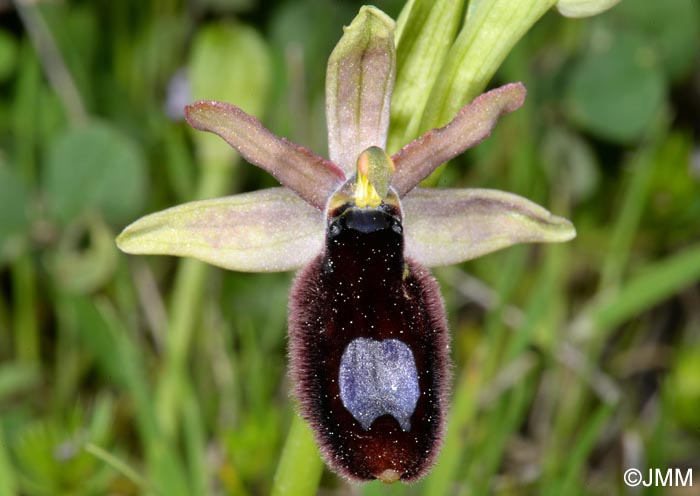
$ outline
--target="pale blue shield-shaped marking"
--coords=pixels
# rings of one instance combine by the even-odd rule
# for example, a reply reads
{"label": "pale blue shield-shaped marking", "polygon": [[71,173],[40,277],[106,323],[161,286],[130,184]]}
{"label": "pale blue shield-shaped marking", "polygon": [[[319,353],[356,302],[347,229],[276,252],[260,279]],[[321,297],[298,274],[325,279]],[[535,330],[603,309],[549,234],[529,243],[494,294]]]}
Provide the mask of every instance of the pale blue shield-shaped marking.
{"label": "pale blue shield-shaped marking", "polygon": [[381,341],[367,338],[356,338],[346,348],[341,359],[339,375],[340,396],[344,406],[360,424],[364,430],[368,430],[376,418],[388,414],[396,419],[403,431],[411,431],[410,419],[414,411],[420,394],[418,380],[418,375],[412,351],[406,344],[396,339],[389,339]]}

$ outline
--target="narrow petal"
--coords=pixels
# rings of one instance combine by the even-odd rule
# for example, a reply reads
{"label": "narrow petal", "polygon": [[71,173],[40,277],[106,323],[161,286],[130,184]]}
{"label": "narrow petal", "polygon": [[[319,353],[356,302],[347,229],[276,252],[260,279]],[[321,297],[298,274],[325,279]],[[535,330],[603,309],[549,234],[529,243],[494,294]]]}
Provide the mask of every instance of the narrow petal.
{"label": "narrow petal", "polygon": [[345,175],[338,167],[303,147],[277,136],[262,125],[259,120],[246,113],[236,106],[220,102],[210,101],[200,101],[186,107],[187,122],[194,128],[214,133],[223,138],[248,161],[272,174],[281,184],[291,189],[307,202],[321,210],[325,208],[327,198],[345,179]]}
{"label": "narrow petal", "polygon": [[442,128],[434,129],[408,144],[392,157],[396,167],[392,185],[401,198],[439,166],[470,148],[476,145],[488,137],[500,116],[518,109],[524,102],[526,90],[522,83],[511,83],[481,95],[460,110],[452,121]]}
{"label": "narrow petal", "polygon": [[390,105],[395,73],[394,21],[376,8],[365,6],[349,26],[329,58],[326,81],[326,110],[330,160],[341,167],[349,177],[355,171],[356,161],[362,151],[372,146],[385,149],[388,130]]}
{"label": "narrow petal", "polygon": [[304,202],[292,192],[284,188],[273,188],[216,199],[191,202],[143,217],[126,228],[116,240],[120,249],[130,254],[154,254],[192,257],[229,270],[264,272],[293,270],[302,267],[321,251],[324,237],[324,222],[322,213]]}
{"label": "narrow petal", "polygon": [[518,243],[545,242],[563,242],[574,238],[576,234],[575,228],[568,220],[553,215],[542,207],[520,196],[496,190],[476,189],[435,189],[417,188],[402,200],[405,232],[405,251],[407,256],[427,266],[439,266],[463,262]]}

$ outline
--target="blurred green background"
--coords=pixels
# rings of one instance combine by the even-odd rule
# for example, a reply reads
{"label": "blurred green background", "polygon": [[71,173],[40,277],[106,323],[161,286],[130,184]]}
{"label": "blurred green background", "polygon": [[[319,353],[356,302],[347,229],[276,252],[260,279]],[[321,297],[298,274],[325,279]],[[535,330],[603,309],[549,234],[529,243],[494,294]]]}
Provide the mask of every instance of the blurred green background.
{"label": "blurred green background", "polygon": [[[167,257],[132,257],[119,253],[112,239],[126,225],[142,215],[200,197],[252,190],[276,184],[273,178],[239,160],[222,142],[186,128],[181,106],[197,98],[229,100],[261,118],[270,129],[325,156],[324,82],[326,58],[362,2],[335,0],[170,0],[72,1],[0,2],[0,495],[268,494],[294,409],[286,372],[286,300],[292,274],[239,274]],[[321,479],[321,494],[625,494],[622,473],[626,467],[695,469],[694,489],[642,488],[643,494],[694,494],[700,483],[700,4],[694,0],[625,0],[607,14],[574,21],[550,11],[513,50],[493,82],[523,81],[529,89],[525,107],[502,120],[491,138],[446,167],[438,186],[492,187],[521,194],[574,221],[579,237],[565,245],[516,247],[458,266],[436,270],[446,301],[452,336],[455,378],[448,436],[434,473],[416,486],[349,485],[328,472]],[[375,4],[396,19],[404,2],[379,0]]]}

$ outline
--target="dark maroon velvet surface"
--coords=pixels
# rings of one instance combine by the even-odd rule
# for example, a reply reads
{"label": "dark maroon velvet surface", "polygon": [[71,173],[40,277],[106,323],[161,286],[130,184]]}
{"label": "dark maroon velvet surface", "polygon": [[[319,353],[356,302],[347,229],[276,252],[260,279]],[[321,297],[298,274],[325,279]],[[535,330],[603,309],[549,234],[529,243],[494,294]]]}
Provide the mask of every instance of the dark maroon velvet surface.
{"label": "dark maroon velvet surface", "polygon": [[[404,481],[414,480],[424,474],[431,466],[442,442],[450,372],[448,337],[443,305],[437,284],[427,269],[403,257],[403,242],[400,223],[393,216],[389,223],[373,232],[363,232],[345,227],[329,229],[325,252],[299,273],[294,283],[290,300],[289,332],[290,340],[290,372],[303,416],[310,422],[326,462],[343,475],[353,480],[372,480],[387,470],[396,470]],[[392,416],[380,416],[366,431],[345,408],[340,398],[338,382],[340,359],[347,344],[359,336],[379,340],[395,338],[406,344],[413,353],[419,377],[420,396],[411,419],[411,431],[404,432]]]}

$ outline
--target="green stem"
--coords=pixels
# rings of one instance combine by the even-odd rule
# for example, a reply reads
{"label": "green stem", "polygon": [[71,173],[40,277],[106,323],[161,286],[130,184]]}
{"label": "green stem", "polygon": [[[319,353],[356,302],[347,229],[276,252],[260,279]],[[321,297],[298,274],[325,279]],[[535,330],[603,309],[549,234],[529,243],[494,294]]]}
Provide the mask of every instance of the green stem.
{"label": "green stem", "polygon": [[497,349],[498,342],[503,338],[502,313],[513,292],[525,265],[525,252],[517,249],[509,254],[503,274],[497,289],[501,299],[498,308],[491,312],[484,334],[488,337],[482,344],[470,364],[464,368],[455,384],[453,399],[448,418],[447,437],[437,464],[427,479],[425,493],[434,496],[452,494],[455,483],[459,478],[460,464],[464,456],[466,444],[465,440],[478,412],[478,399],[484,385],[496,372],[501,354]]}
{"label": "green stem", "polygon": [[[98,312],[95,322],[103,322],[105,327],[101,332],[111,337],[109,342],[117,359],[117,363],[122,364],[116,377],[122,382],[129,396],[133,401],[139,435],[145,451],[146,477],[149,483],[148,488],[144,488],[143,495],[154,495],[183,496],[191,493],[187,483],[187,474],[179,456],[179,452],[174,443],[165,438],[156,419],[156,410],[151,389],[146,378],[144,358],[141,351],[131,339],[128,329],[108,304],[104,303],[95,308]],[[88,309],[92,306],[84,297],[80,297]]]}
{"label": "green stem", "polygon": [[641,220],[651,189],[657,158],[648,147],[640,150],[636,158],[632,160],[629,169],[632,173],[626,188],[621,209],[613,230],[610,243],[601,273],[598,291],[601,293],[618,291],[631,252],[631,248]]}
{"label": "green stem", "polygon": [[40,358],[39,347],[39,334],[37,318],[36,285],[36,276],[33,262],[28,254],[23,254],[15,260],[12,266],[12,277],[15,290],[14,317],[14,323],[15,349],[18,360],[27,363],[38,363]]}
{"label": "green stem", "polygon": [[[170,308],[164,371],[157,389],[157,405],[159,422],[167,436],[173,436],[176,430],[177,422],[184,395],[181,389],[182,379],[190,348],[196,318],[201,305],[207,276],[211,270],[204,263],[191,259],[180,260],[176,276]],[[229,187],[229,178],[231,167],[227,164],[209,163],[204,164],[197,195],[197,199],[210,198],[224,195]]]}
{"label": "green stem", "polygon": [[455,476],[459,471],[460,464],[464,450],[464,444],[463,440],[468,426],[472,423],[477,411],[477,397],[483,378],[480,374],[473,371],[479,367],[465,367],[456,383],[455,391],[448,418],[447,438],[436,465],[426,480],[423,493],[435,496],[451,494],[456,480]]}
{"label": "green stem", "polygon": [[34,3],[18,1],[14,3],[17,12],[34,46],[48,80],[62,104],[64,109],[72,124],[83,124],[87,121],[88,115],[79,91],[59,49],[53,35],[40,10]]}
{"label": "green stem", "polygon": [[643,271],[628,279],[615,295],[596,304],[591,310],[590,319],[595,335],[608,335],[610,331],[635,316],[639,315],[668,298],[700,280],[700,244],[697,243],[661,260],[647,264]]}
{"label": "green stem", "polygon": [[101,447],[93,443],[89,442],[85,446],[84,450],[97,458],[125,477],[140,488],[148,488],[148,481],[142,477],[139,473],[125,462]]}
{"label": "green stem", "polygon": [[184,444],[187,464],[191,475],[191,493],[204,495],[213,493],[208,486],[210,471],[206,470],[210,466],[206,459],[206,437],[204,423],[200,406],[195,395],[191,384],[187,384],[186,389],[186,397],[183,408],[184,412],[183,418]]}
{"label": "green stem", "polygon": [[7,448],[7,444],[5,440],[2,425],[0,425],[0,496],[13,496],[18,493],[13,468],[11,465]]}
{"label": "green stem", "polygon": [[289,432],[274,479],[272,496],[296,496],[315,495],[318,487],[323,469],[323,464],[318,454],[317,448],[310,430],[306,424],[299,416],[295,414]]}

